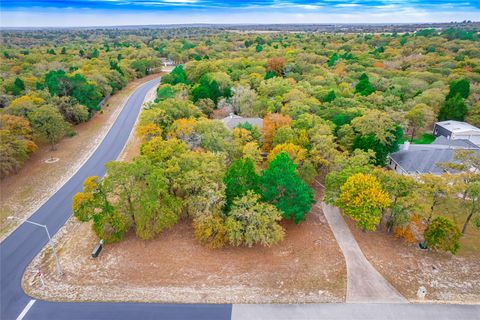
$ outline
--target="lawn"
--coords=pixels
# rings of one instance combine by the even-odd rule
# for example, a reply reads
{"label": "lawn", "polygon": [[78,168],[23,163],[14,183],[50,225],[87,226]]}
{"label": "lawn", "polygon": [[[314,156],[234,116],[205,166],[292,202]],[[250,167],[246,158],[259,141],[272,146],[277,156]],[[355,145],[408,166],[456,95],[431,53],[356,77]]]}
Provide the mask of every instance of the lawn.
{"label": "lawn", "polygon": [[432,143],[435,139],[435,138],[432,134],[428,133],[424,133],[421,137],[417,138],[412,141],[415,144],[428,144]]}
{"label": "lawn", "polygon": [[[411,143],[416,144],[430,144],[437,138],[430,133],[425,133],[421,136],[416,138],[411,141]],[[407,141],[410,141],[410,137],[404,136],[399,142],[399,143],[403,143]]]}

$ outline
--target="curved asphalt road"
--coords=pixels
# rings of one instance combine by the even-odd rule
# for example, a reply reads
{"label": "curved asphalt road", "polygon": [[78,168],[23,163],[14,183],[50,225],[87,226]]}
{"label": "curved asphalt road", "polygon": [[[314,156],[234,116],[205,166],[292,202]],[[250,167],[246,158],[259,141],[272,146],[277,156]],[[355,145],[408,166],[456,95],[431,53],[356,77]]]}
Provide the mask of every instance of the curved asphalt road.
{"label": "curved asphalt road", "polygon": [[[48,320],[65,319],[71,320],[110,319],[120,320],[125,319],[236,319],[366,319],[370,320],[375,319],[437,319],[480,319],[480,306],[397,304],[318,304],[296,305],[234,305],[232,311],[232,305],[190,304],[109,303],[75,303],[36,301],[30,308],[25,309],[32,299],[25,294],[21,287],[22,274],[29,263],[48,241],[44,229],[24,223],[0,244],[0,320],[16,319],[23,311],[24,319]],[[71,215],[71,200],[73,195],[82,189],[82,184],[85,178],[92,175],[103,176],[105,172],[104,164],[117,158],[127,141],[148,90],[158,83],[159,78],[145,83],[131,95],[124,108],[103,141],[94,153],[75,175],[40,208],[30,217],[31,221],[47,225],[52,235],[60,229]]]}
{"label": "curved asphalt road", "polygon": [[[94,175],[102,177],[105,173],[104,163],[117,159],[128,139],[144,100],[146,94],[151,88],[159,83],[159,77],[144,84],[131,95],[122,111],[102,142],[93,154],[74,176],[30,217],[29,220],[46,225],[53,236],[64,224],[71,215],[71,207],[72,197],[76,192],[81,191],[83,182],[86,177]],[[130,319],[134,318],[143,319],[230,319],[231,305],[175,305],[124,303],[63,303],[36,301],[23,319]],[[23,291],[21,287],[22,274],[29,263],[47,243],[48,239],[44,230],[31,224],[23,223],[9,236],[0,245],[0,320],[16,319],[31,299]]]}

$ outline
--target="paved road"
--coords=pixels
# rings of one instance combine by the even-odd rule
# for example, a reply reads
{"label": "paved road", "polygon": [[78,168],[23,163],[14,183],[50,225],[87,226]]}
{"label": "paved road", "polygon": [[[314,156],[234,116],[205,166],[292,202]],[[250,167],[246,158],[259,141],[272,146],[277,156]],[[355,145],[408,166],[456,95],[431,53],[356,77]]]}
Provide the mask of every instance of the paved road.
{"label": "paved road", "polygon": [[[112,319],[118,320],[127,319],[203,319],[207,320],[224,319],[232,319],[232,305],[186,304],[179,305],[173,304],[123,303],[73,303],[34,301],[24,293],[21,287],[21,277],[27,265],[48,241],[45,232],[40,228],[24,223],[0,244],[0,320],[13,320],[22,315],[23,319],[48,320],[64,319],[73,320]],[[408,319],[417,312],[424,319],[445,319],[445,317],[460,319],[479,319],[480,306],[451,306],[433,305],[425,306],[399,305],[384,304],[380,305],[322,304],[297,306],[271,305],[235,306],[233,317],[239,319]],[[52,234],[56,233],[71,215],[71,199],[74,193],[81,190],[84,178],[93,175],[103,176],[105,172],[104,163],[116,159],[127,141],[141,107],[144,98],[149,89],[158,83],[158,79],[149,82],[142,86],[131,96],[126,105],[104,140],[92,156],[72,178],[39,209],[32,216],[30,220],[47,225]]]}
{"label": "paved road", "polygon": [[338,208],[334,207],[322,202],[322,209],[345,258],[347,269],[347,287],[346,302],[381,303],[405,303],[409,302],[369,263],[345,222]]}
{"label": "paved road", "polygon": [[[91,157],[71,179],[40,208],[29,219],[38,223],[47,225],[52,235],[60,229],[71,215],[71,200],[73,195],[82,189],[82,183],[86,177],[94,175],[103,176],[105,172],[104,163],[117,158],[127,141],[143,102],[145,95],[151,88],[159,83],[159,78],[148,82],[134,92],[103,141]],[[230,319],[231,305],[176,305],[132,304],[124,303],[118,304],[94,303],[88,304],[56,303],[36,301],[26,314],[25,319],[129,319],[139,315],[141,310],[142,319],[155,318],[182,319],[201,318],[208,319],[217,318]],[[0,320],[16,319],[31,300],[23,291],[21,287],[21,280],[23,272],[28,264],[48,241],[45,231],[41,228],[24,223],[0,244]]]}
{"label": "paved road", "polygon": [[252,320],[310,320],[314,319],[345,320],[349,319],[362,320],[472,320],[476,320],[480,319],[480,306],[466,305],[414,304],[401,304],[397,303],[391,304],[381,303],[377,304],[367,303],[349,303],[345,304],[317,304],[289,305],[233,305],[232,320],[241,320],[245,319]]}

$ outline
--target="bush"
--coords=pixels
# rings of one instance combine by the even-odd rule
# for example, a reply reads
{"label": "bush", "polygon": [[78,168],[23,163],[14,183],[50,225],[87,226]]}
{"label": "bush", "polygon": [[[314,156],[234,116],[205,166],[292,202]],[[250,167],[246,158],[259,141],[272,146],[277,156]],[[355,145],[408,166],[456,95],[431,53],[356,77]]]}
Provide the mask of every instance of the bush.
{"label": "bush", "polygon": [[429,225],[425,231],[424,235],[427,245],[432,248],[437,250],[448,251],[454,254],[457,252],[460,246],[459,241],[462,235],[458,227],[446,218],[442,217],[435,217]]}
{"label": "bush", "polygon": [[236,199],[233,204],[232,209],[226,220],[227,233],[227,237],[231,245],[239,246],[244,245],[251,247],[256,244],[261,244],[264,246],[270,246],[282,240],[284,236],[284,230],[278,223],[282,217],[279,211],[272,205],[266,203],[260,202],[260,196],[249,190],[244,197]]}
{"label": "bush", "polygon": [[195,238],[203,244],[213,249],[223,247],[226,242],[226,229],[224,217],[217,213],[213,214],[199,216],[194,219],[193,224],[195,231]]}

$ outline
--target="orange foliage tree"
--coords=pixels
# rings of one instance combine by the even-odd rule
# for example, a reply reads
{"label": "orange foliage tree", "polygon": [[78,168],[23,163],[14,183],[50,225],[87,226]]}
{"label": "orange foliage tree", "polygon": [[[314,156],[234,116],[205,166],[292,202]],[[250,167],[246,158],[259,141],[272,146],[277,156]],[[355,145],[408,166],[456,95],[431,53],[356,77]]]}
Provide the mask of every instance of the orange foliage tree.
{"label": "orange foliage tree", "polygon": [[278,57],[274,57],[270,59],[269,59],[266,64],[267,66],[267,72],[270,71],[274,73],[275,73],[276,76],[283,76],[284,71],[285,67],[286,60],[284,58]]}
{"label": "orange foliage tree", "polygon": [[276,132],[279,128],[289,126],[293,120],[289,116],[276,113],[270,113],[264,118],[262,131],[264,138],[264,142],[263,147],[265,151],[270,151],[272,147],[273,140]]}

